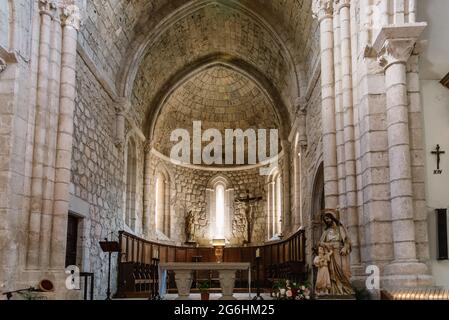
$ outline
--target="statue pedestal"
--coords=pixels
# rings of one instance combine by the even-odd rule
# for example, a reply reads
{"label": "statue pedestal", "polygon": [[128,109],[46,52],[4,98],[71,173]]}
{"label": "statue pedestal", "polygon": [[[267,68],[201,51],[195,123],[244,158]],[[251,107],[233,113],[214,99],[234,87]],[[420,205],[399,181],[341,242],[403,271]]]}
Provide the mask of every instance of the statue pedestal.
{"label": "statue pedestal", "polygon": [[198,244],[194,241],[189,241],[185,242],[185,245],[188,246],[196,247],[197,245]]}

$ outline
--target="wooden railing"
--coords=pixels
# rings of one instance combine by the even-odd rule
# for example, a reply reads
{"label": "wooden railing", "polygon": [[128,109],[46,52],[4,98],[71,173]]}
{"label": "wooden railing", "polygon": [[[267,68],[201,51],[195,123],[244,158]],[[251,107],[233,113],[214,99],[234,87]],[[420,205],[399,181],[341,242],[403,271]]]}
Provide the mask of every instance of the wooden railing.
{"label": "wooden railing", "polygon": [[[141,291],[132,283],[133,276],[129,273],[137,272],[136,269],[147,270],[139,273],[148,274],[156,271],[151,269],[153,254],[158,251],[160,262],[191,262],[195,261],[214,262],[216,258],[214,248],[210,247],[192,247],[167,245],[142,239],[126,232],[122,231],[119,237],[120,248],[119,259],[118,296],[129,296],[129,292]],[[277,278],[292,278],[292,280],[305,277],[307,272],[305,256],[305,232],[301,230],[284,240],[268,243],[260,246],[228,247],[224,249],[223,262],[249,262],[255,267],[256,255],[256,250],[260,248],[261,258],[259,271],[265,287],[271,287],[271,283]],[[243,289],[247,284],[247,280],[242,272],[240,281],[237,281],[237,287],[240,283]],[[149,288],[149,280],[146,286],[141,288]]]}

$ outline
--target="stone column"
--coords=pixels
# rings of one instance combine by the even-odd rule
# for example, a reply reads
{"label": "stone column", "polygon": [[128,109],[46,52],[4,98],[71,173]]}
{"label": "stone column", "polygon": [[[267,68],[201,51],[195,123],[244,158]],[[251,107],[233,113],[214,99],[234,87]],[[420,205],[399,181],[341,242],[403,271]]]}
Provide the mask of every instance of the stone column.
{"label": "stone column", "polygon": [[115,144],[119,150],[123,150],[125,142],[125,131],[126,119],[125,114],[128,107],[129,103],[126,98],[122,97],[117,100],[116,107],[115,106],[116,113],[116,117]]}
{"label": "stone column", "polygon": [[150,231],[155,229],[152,223],[151,216],[151,183],[152,179],[151,178],[151,147],[152,149],[151,143],[147,141],[144,146],[144,178],[143,209],[143,233],[146,237],[150,237]]}
{"label": "stone column", "polygon": [[275,196],[275,189],[274,187],[275,183],[271,181],[267,184],[268,195],[267,199],[268,213],[268,217],[267,222],[268,220],[268,225],[267,230],[268,234],[267,238],[268,240],[272,238],[275,232],[275,228],[274,227],[275,223],[273,219],[274,212],[275,208],[275,200],[274,202]]}
{"label": "stone column", "polygon": [[51,267],[62,271],[65,263],[64,259],[66,246],[67,217],[69,205],[69,188],[71,176],[71,168],[73,137],[73,121],[75,105],[76,63],[77,35],[80,27],[81,19],[79,8],[74,5],[69,5],[63,9],[62,22],[63,27],[62,34],[61,79],[59,107],[59,118],[57,136],[57,143],[56,166],[54,198],[53,226],[52,230],[51,253]]}
{"label": "stone column", "polygon": [[338,205],[338,185],[337,162],[336,130],[335,115],[335,105],[334,60],[334,44],[333,21],[333,5],[332,0],[315,0],[313,10],[318,19],[320,26],[321,56],[321,74],[322,96],[322,112],[323,144],[324,171],[325,189],[325,198],[326,206],[330,208],[336,208]]}
{"label": "stone column", "polygon": [[385,70],[388,138],[389,171],[390,175],[390,189],[394,254],[394,261],[385,267],[386,285],[391,286],[416,286],[427,284],[431,280],[428,274],[427,266],[417,260],[414,218],[414,212],[410,147],[407,86],[406,64],[412,53],[417,40],[425,28],[426,23],[401,26],[388,26],[383,28],[379,34],[374,44],[374,48],[378,53],[379,61]]}
{"label": "stone column", "polygon": [[339,13],[340,18],[341,46],[342,96],[343,120],[344,133],[345,173],[346,204],[347,226],[351,238],[353,249],[351,255],[351,266],[359,266],[361,262],[359,240],[359,226],[357,207],[357,192],[355,146],[354,117],[353,102],[353,97],[352,60],[351,29],[350,0],[340,0]]}
{"label": "stone column", "polygon": [[39,49],[38,74],[35,124],[32,177],[31,181],[31,198],[28,234],[27,267],[31,269],[39,268],[41,223],[43,204],[44,176],[44,170],[45,154],[47,149],[46,142],[48,110],[49,73],[50,59],[52,19],[56,8],[52,1],[44,0],[40,0],[39,5],[41,23]]}
{"label": "stone column", "polygon": [[336,134],[337,156],[338,191],[338,206],[341,210],[341,218],[343,223],[347,225],[345,183],[346,185],[345,176],[346,176],[345,169],[345,152],[343,114],[343,97],[342,86],[341,41],[340,11],[339,8],[341,0],[334,0],[333,27],[334,25],[334,62],[335,84],[335,112]]}
{"label": "stone column", "polygon": [[46,147],[47,151],[45,156],[44,171],[44,175],[45,183],[44,183],[41,233],[40,254],[41,259],[40,264],[41,268],[48,268],[50,261],[51,233],[53,216],[55,170],[57,133],[55,129],[58,125],[59,102],[60,94],[61,60],[61,44],[62,40],[60,16],[56,12],[53,17],[52,26],[51,47],[49,77],[49,100],[47,116],[48,121],[46,137]]}

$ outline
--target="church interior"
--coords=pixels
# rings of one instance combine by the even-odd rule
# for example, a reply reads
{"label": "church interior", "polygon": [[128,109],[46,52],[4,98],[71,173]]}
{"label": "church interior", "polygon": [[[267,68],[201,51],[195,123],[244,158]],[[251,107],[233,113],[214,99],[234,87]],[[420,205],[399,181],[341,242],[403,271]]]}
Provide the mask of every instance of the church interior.
{"label": "church interior", "polygon": [[223,298],[246,297],[321,299],[449,299],[448,215],[449,147],[449,1],[440,0],[0,0],[0,300],[28,296],[27,291],[47,299],[162,299],[167,295],[187,300],[196,294],[213,293]]}

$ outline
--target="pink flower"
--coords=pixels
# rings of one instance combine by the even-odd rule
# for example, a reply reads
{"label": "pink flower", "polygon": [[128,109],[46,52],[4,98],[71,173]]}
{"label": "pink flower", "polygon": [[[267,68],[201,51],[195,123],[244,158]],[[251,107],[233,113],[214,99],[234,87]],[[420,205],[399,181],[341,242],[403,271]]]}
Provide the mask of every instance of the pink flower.
{"label": "pink flower", "polygon": [[292,291],[290,290],[289,289],[286,293],[287,297],[291,298],[293,295]]}

